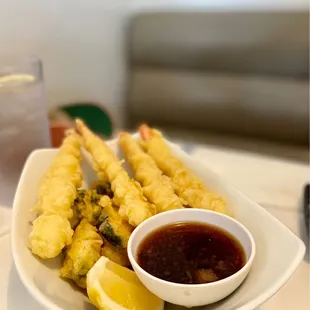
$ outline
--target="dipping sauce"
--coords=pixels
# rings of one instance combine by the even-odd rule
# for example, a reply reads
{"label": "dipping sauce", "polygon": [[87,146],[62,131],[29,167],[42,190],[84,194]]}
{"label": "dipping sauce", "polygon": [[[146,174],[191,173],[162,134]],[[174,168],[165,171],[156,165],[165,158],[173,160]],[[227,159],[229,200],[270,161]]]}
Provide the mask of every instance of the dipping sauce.
{"label": "dipping sauce", "polygon": [[188,284],[200,284],[212,282],[226,278],[235,273],[245,265],[246,261],[244,250],[240,242],[227,232],[222,229],[212,225],[193,222],[182,222],[159,228],[148,235],[141,243],[138,249],[137,262],[145,271],[158,278],[175,283]]}

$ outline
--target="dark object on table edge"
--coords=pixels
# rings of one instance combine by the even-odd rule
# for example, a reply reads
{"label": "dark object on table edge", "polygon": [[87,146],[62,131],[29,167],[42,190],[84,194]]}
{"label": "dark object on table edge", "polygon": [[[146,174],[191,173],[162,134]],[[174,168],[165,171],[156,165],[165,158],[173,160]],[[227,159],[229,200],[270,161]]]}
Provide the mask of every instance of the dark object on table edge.
{"label": "dark object on table edge", "polygon": [[309,198],[310,192],[310,185],[308,184],[307,184],[304,189],[303,206],[303,211],[305,219],[305,223],[307,232],[306,232],[308,239],[309,237],[309,225],[310,207],[310,196]]}

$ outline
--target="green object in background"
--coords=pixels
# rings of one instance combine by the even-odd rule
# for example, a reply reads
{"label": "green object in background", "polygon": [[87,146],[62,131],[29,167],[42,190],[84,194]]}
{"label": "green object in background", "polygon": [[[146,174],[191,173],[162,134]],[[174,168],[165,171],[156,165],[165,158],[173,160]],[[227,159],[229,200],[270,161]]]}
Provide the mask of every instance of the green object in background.
{"label": "green object in background", "polygon": [[74,118],[81,118],[87,125],[92,130],[97,133],[106,137],[111,137],[113,132],[112,123],[110,118],[106,112],[99,107],[92,104],[78,104],[74,105],[60,107],[61,110],[66,113],[69,117]]}

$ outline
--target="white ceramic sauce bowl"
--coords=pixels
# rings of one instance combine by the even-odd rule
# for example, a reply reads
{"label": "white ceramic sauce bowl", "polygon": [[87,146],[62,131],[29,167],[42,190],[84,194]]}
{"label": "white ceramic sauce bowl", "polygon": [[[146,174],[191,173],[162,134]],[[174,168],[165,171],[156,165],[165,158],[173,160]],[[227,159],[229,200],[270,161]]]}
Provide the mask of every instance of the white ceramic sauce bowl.
{"label": "white ceramic sauce bowl", "polygon": [[[200,306],[210,304],[218,301],[228,296],[239,287],[246,277],[252,265],[255,255],[255,243],[253,238],[249,231],[240,223],[234,219],[225,215],[216,212],[198,209],[180,209],[159,214],[145,221],[136,228],[129,239],[128,248],[128,254],[131,264],[142,283],[153,293],[164,300],[174,304],[189,307]],[[162,280],[150,274],[140,267],[137,261],[138,250],[141,243],[151,232],[161,227],[178,222],[198,222],[213,225],[219,227],[228,232],[240,242],[244,250],[246,258],[246,264],[236,273],[224,279],[210,283],[202,284],[179,284]]]}

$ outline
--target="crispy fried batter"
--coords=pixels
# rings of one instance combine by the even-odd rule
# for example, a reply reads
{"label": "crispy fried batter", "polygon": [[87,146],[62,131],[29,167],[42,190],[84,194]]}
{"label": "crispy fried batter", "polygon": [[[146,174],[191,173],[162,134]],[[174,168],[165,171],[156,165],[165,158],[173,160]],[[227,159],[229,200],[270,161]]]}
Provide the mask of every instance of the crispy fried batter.
{"label": "crispy fried batter", "polygon": [[99,203],[103,207],[100,218],[102,222],[99,228],[100,233],[103,235],[106,240],[110,242],[113,246],[121,248],[127,248],[128,241],[131,234],[133,230],[133,227],[119,215],[112,205],[111,199],[107,196],[102,196]]}
{"label": "crispy fried batter", "polygon": [[143,140],[143,146],[148,154],[153,158],[157,165],[165,174],[171,178],[175,189],[178,195],[187,202],[187,204],[191,207],[214,210],[223,213],[227,213],[226,204],[223,198],[208,190],[205,187],[201,180],[190,171],[182,161],[173,154],[170,148],[163,138],[160,132],[150,128],[146,125],[142,125],[140,128],[140,134]]}
{"label": "crispy fried batter", "polygon": [[113,200],[114,204],[119,207],[119,214],[132,225],[136,226],[154,214],[155,209],[154,205],[150,204],[144,196],[140,185],[129,177],[126,171],[122,168],[121,163],[113,152],[109,148],[104,141],[91,132],[81,120],[76,120],[76,125],[78,130],[82,136],[86,148],[90,153],[95,163],[94,167],[97,173],[104,172],[107,177],[114,195]]}
{"label": "crispy fried batter", "polygon": [[38,199],[37,203],[32,211],[40,214],[39,216],[33,223],[32,231],[29,236],[30,246],[33,253],[43,258],[52,258],[57,256],[65,246],[71,244],[73,232],[70,226],[69,219],[74,215],[71,207],[73,202],[77,195],[76,187],[81,186],[82,174],[80,166],[80,146],[81,138],[74,132],[70,130],[65,138],[55,159],[41,180],[39,188]]}
{"label": "crispy fried batter", "polygon": [[89,223],[95,226],[101,223],[100,218],[102,210],[102,206],[100,206],[99,202],[101,197],[96,190],[80,189],[76,198],[72,206],[73,212],[73,216],[70,220],[72,228],[75,228],[79,224],[82,219],[86,219]]}
{"label": "crispy fried batter", "polygon": [[58,214],[65,218],[72,218],[72,212],[71,205],[77,195],[76,188],[80,187],[82,182],[82,173],[80,165],[81,156],[80,153],[81,140],[80,136],[73,131],[69,131],[66,138],[64,140],[55,159],[47,171],[41,179],[39,188],[38,201],[32,211],[41,214],[43,213],[48,214]]}
{"label": "crispy fried batter", "polygon": [[182,201],[175,193],[169,177],[163,175],[161,170],[157,166],[153,158],[144,152],[130,134],[126,133],[122,133],[119,138],[120,144],[126,157],[134,172],[136,180],[142,185],[143,191],[148,200],[156,205],[156,211],[158,213],[170,210],[183,208]]}
{"label": "crispy fried batter", "polygon": [[72,279],[79,286],[86,289],[86,276],[88,272],[101,256],[101,247],[103,243],[102,239],[98,233],[96,227],[92,226],[86,219],[83,219],[77,227],[74,234],[73,238],[72,243],[67,250],[65,254],[65,259],[62,267],[60,271],[60,274],[62,277]]}
{"label": "crispy fried batter", "polygon": [[33,221],[33,226],[32,231],[30,237],[30,246],[33,253],[39,256],[44,259],[52,258],[58,255],[64,247],[70,244],[72,239],[73,231],[71,228],[69,221],[56,214],[48,215],[43,214]]}
{"label": "crispy fried batter", "polygon": [[[70,176],[73,183],[77,188],[81,186],[82,178],[80,163],[81,157],[80,147],[82,143],[82,139],[75,131],[70,129],[66,131],[66,137],[63,142],[58,152],[54,161],[46,172],[41,179],[39,188],[41,189],[47,181],[54,177],[64,176],[65,177]],[[77,174],[71,174],[74,170]]]}
{"label": "crispy fried batter", "polygon": [[109,241],[104,240],[104,244],[101,251],[101,255],[106,257],[117,264],[121,265],[125,267],[131,266],[130,265],[130,264],[126,249],[115,247],[108,242]]}
{"label": "crispy fried batter", "polygon": [[111,189],[111,185],[110,183],[103,180],[97,180],[92,183],[91,188],[96,190],[97,194],[102,195],[106,195],[110,197],[111,198],[113,198],[113,193]]}

